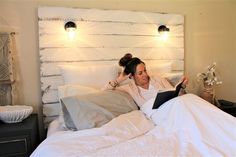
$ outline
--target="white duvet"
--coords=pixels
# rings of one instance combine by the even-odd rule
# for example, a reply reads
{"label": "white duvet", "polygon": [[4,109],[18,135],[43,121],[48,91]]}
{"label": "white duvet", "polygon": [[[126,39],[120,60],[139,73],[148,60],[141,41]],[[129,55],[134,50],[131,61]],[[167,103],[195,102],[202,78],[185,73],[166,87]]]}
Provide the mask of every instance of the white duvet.
{"label": "white duvet", "polygon": [[220,110],[216,107],[196,96],[192,94],[186,94],[186,95],[175,98],[162,105],[159,109],[151,110],[153,100],[148,101],[140,111],[133,111],[115,118],[111,121],[100,128],[95,128],[87,130],[83,130],[74,132],[68,131],[58,132],[45,139],[31,155],[31,157],[88,157],[92,156],[113,157],[135,157],[148,156],[152,157],[175,156],[207,156],[211,157],[224,156],[232,157],[236,156],[236,118]]}

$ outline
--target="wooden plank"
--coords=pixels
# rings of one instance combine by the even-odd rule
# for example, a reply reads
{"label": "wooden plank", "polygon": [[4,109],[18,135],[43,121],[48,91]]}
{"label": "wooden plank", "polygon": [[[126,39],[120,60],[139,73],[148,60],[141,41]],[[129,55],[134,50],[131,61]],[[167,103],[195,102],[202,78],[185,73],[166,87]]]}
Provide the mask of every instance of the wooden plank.
{"label": "wooden plank", "polygon": [[59,102],[58,95],[58,91],[53,89],[54,90],[49,89],[47,92],[46,91],[42,97],[42,100],[43,104],[48,103],[58,103]]}
{"label": "wooden plank", "polygon": [[[71,63],[63,62],[60,63],[52,62],[47,63],[47,62],[41,64],[41,77],[46,76],[51,76],[60,75],[60,70],[58,66],[57,65],[69,64],[70,65],[78,65],[82,66],[95,65],[99,66],[100,65],[104,65],[106,62],[106,65],[118,65],[118,60],[114,61],[100,62],[91,61],[85,62],[75,62]],[[172,65],[172,70],[175,71],[179,71],[184,69],[183,66],[184,61],[182,60],[150,60],[151,62],[155,62],[156,64],[161,63],[159,64],[169,62],[171,61],[173,66]],[[145,59],[145,62],[149,61]],[[146,64],[148,64],[147,62]]]}
{"label": "wooden plank", "polygon": [[144,23],[163,24],[180,24],[184,22],[184,18],[182,15],[178,14],[171,14],[152,12],[131,11],[119,10],[112,10],[90,9],[69,8],[61,7],[39,7],[38,10],[38,14],[39,20],[43,19],[52,20],[50,19],[59,20],[70,20],[91,21],[109,21],[118,22],[139,23]]}
{"label": "wooden plank", "polygon": [[112,35],[114,36],[106,35],[90,35],[76,36],[74,40],[70,41],[67,36],[67,35],[62,36],[60,35],[42,35],[39,40],[40,44],[40,48],[53,47],[96,47],[100,48],[105,47],[121,47],[119,48],[136,47],[136,48],[140,47],[144,48],[144,47],[148,48],[153,47],[168,47],[183,48],[183,37],[170,37],[167,41],[163,41],[159,35],[157,36],[126,36]]}
{"label": "wooden plank", "polygon": [[[116,24],[118,23],[106,22],[94,22],[84,21],[80,21],[76,23],[77,27],[78,35],[83,34],[96,35],[100,34],[113,35],[117,34],[124,35],[158,35],[158,29],[159,25],[153,24],[138,24],[122,23]],[[65,22],[63,21],[39,21],[39,33],[40,35],[47,34],[58,34],[62,35],[65,33],[64,26]],[[170,29],[169,35],[172,36],[183,36],[183,26],[182,24],[180,25],[170,25],[166,26]]]}
{"label": "wooden plank", "polygon": [[[184,60],[172,60],[171,63],[172,63],[171,67],[172,65],[172,70],[173,72],[182,71],[184,70]],[[146,65],[158,64],[159,63],[154,60],[145,60],[143,61],[147,64]],[[167,61],[165,62],[169,62],[171,61]],[[163,63],[165,63],[164,60]]]}
{"label": "wooden plank", "polygon": [[104,65],[117,65],[118,61],[119,60],[110,60],[106,61],[102,60],[98,61],[90,61],[92,60],[88,61],[87,59],[87,61],[67,62],[42,62],[40,67],[41,77],[50,76],[60,75],[60,72],[59,65],[73,65],[82,66],[86,66],[97,65],[95,66]]}
{"label": "wooden plank", "polygon": [[43,115],[46,116],[58,116],[61,112],[61,107],[60,103],[54,103],[52,104],[44,104],[43,111]]}
{"label": "wooden plank", "polygon": [[57,87],[65,84],[64,83],[62,76],[54,76],[52,77],[41,77],[41,90],[43,90],[43,91],[48,88],[52,89],[57,90]]}
{"label": "wooden plank", "polygon": [[119,60],[125,53],[129,52],[136,56],[140,58],[148,59],[167,60],[180,59],[184,59],[184,49],[182,48],[151,48],[79,48],[75,47],[77,48],[47,48],[40,50],[40,58],[41,62],[46,62],[53,61],[57,62],[62,61],[76,61],[97,60]]}

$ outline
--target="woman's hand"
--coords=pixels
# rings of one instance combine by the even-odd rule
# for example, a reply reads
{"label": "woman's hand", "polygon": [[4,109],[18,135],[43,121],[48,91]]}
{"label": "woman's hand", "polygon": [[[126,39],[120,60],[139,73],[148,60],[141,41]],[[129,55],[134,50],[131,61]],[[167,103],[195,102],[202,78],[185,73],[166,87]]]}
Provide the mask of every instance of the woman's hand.
{"label": "woman's hand", "polygon": [[131,73],[127,75],[122,71],[119,76],[116,80],[119,84],[120,83],[126,80],[131,77]]}
{"label": "woman's hand", "polygon": [[183,76],[182,80],[180,81],[184,83],[182,83],[182,88],[186,88],[186,87],[188,83],[188,78],[185,76]]}

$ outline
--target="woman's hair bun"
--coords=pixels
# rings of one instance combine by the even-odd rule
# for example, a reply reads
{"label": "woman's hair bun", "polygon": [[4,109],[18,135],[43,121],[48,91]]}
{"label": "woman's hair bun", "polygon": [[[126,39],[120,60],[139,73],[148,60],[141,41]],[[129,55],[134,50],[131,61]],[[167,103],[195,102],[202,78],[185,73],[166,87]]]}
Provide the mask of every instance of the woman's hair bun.
{"label": "woman's hair bun", "polygon": [[132,61],[132,54],[130,53],[128,53],[124,55],[119,61],[119,65],[125,67],[128,63],[131,59]]}

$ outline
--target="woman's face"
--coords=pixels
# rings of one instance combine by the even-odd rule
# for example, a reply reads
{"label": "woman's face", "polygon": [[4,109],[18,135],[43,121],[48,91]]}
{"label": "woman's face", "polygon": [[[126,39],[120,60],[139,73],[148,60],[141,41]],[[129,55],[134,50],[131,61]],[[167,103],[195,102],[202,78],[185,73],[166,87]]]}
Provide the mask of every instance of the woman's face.
{"label": "woman's face", "polygon": [[145,65],[142,63],[140,64],[138,64],[136,68],[136,71],[133,77],[134,77],[135,83],[140,86],[143,86],[148,84],[149,82],[149,75],[147,73]]}

